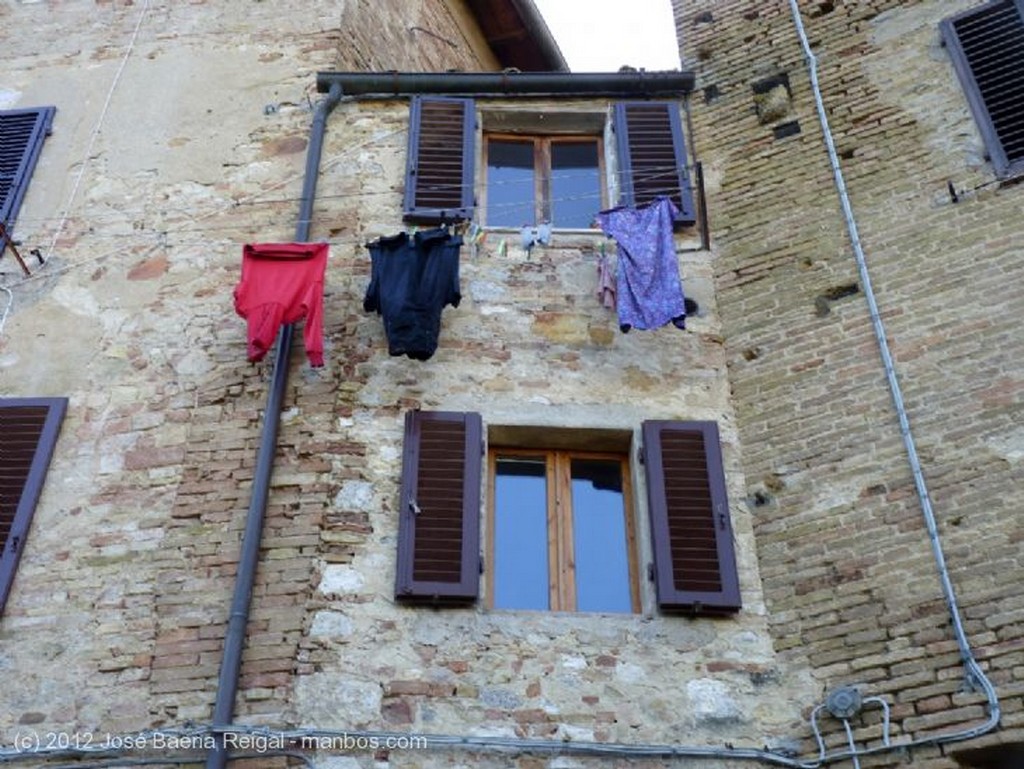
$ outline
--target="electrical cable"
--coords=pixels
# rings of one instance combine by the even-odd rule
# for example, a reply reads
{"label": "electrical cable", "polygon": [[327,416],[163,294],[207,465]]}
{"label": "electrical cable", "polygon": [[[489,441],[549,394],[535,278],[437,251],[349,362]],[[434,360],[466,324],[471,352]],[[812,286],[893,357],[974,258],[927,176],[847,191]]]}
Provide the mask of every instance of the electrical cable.
{"label": "electrical cable", "polygon": [[[957,601],[942,548],[930,497],[909,423],[909,419],[881,316],[872,286],[866,260],[829,123],[817,75],[817,62],[805,32],[797,1],[790,0],[791,12],[806,60],[818,115],[845,221],[894,406],[899,420],[900,430],[939,575],[940,581],[968,684],[980,688],[988,701],[989,717],[983,724],[948,734],[915,740],[900,747],[968,740],[997,728],[1000,718],[1000,705],[994,687],[982,671],[973,654],[963,626]],[[888,746],[861,750],[861,756],[888,750]]]}
{"label": "electrical cable", "polygon": [[[194,206],[178,208],[161,208],[159,214],[163,219],[171,215],[182,215],[193,221],[201,221],[216,215],[230,213],[244,206],[293,204],[301,200],[297,197],[263,199],[262,195],[298,180],[302,177],[291,177],[270,187],[266,191],[233,201],[197,217],[191,215],[195,210]],[[89,224],[129,222],[132,215],[154,217],[153,207],[143,208],[121,208],[106,214],[90,214],[88,218]],[[357,192],[318,195],[318,200],[361,200],[378,196],[400,196],[400,192],[389,189],[374,191],[361,190]],[[633,178],[647,182],[673,177],[678,171],[678,167],[674,165],[651,166],[642,173],[634,171]],[[86,219],[85,214],[76,216],[56,217],[19,217],[19,222],[24,225],[42,226],[63,219]],[[517,186],[532,188],[535,183],[533,178],[519,179],[486,183],[487,189]],[[600,193],[588,193],[579,195],[550,196],[546,199],[553,203],[585,199],[600,199]],[[432,192],[452,193],[464,190],[467,186],[460,182],[456,184],[435,184],[426,189]],[[325,163],[324,170],[339,162],[353,150],[365,149],[371,142],[367,142],[353,147]],[[569,180],[594,177],[591,172],[559,174],[558,180]],[[522,203],[498,204],[498,207],[515,207]],[[392,133],[401,133],[403,129]]]}
{"label": "electrical cable", "polygon": [[146,0],[139,14],[133,33],[108,91],[96,123],[90,136],[85,153],[74,182],[63,213],[46,254],[45,259],[49,259],[59,239],[73,203],[76,197],[95,144],[111,102],[112,98],[135,46],[143,22],[149,10],[150,0]]}

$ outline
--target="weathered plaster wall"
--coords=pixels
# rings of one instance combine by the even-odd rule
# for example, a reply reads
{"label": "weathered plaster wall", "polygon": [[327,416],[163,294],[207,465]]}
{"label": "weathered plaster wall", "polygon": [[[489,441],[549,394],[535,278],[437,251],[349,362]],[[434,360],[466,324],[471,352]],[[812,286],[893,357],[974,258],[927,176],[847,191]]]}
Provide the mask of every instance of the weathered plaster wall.
{"label": "weathered plaster wall", "polygon": [[[407,121],[406,103],[344,102],[330,119],[312,235],[332,242],[326,290],[326,367],[311,370],[297,344],[283,418],[237,707],[239,721],[256,725],[352,727],[580,740],[759,746],[802,736],[802,710],[819,695],[817,684],[779,665],[768,634],[719,318],[709,254],[684,249],[680,259],[688,292],[703,308],[685,333],[672,328],[622,335],[595,297],[597,237],[577,236],[524,255],[513,233],[491,234],[475,254],[464,250],[461,307],[445,311],[441,349],[429,364],[388,358],[380,320],[360,309],[370,267],[365,242],[398,231]],[[14,299],[0,336],[0,393],[67,396],[71,405],[12,594],[0,623],[0,667],[6,680],[0,731],[7,742],[24,733],[111,734],[209,720],[271,365],[245,362],[245,327],[230,305],[243,242],[292,239],[317,70],[363,68],[431,70],[494,68],[461,4],[388,2],[281,3],[11,3],[0,9],[5,24],[39,30],[34,40],[7,47],[0,91],[11,107],[55,102],[60,110],[17,227],[20,239],[49,257],[26,281],[8,258],[0,266]],[[657,616],[605,617],[401,608],[392,601],[402,417],[412,407],[480,410],[487,422],[634,429],[646,418],[715,419],[721,425],[744,603],[738,617],[716,621]],[[398,752],[323,759],[323,766],[450,765],[451,754]],[[576,759],[523,759],[521,766],[576,766]],[[505,765],[507,756],[474,756],[471,762]],[[643,499],[640,471],[634,467],[637,500]]]}
{"label": "weathered plaster wall", "polygon": [[[896,737],[932,735],[984,721],[983,697],[961,691],[962,676],[930,549],[826,156],[805,64],[787,3],[697,2],[674,3],[683,51],[698,73],[693,142],[708,177],[716,278],[748,494],[760,504],[753,512],[770,621],[780,654],[786,661],[809,661],[819,682],[828,688],[854,683],[892,703]],[[1003,731],[968,746],[952,746],[946,752],[1022,738],[1022,686],[1021,523],[1011,500],[1022,479],[1020,416],[1024,387],[1021,359],[1021,188],[996,185],[955,74],[939,41],[938,20],[977,3],[965,2],[800,2],[800,7],[819,66],[823,95],[948,558],[970,638],[1004,701]],[[932,749],[914,752],[914,764],[938,769],[960,765]],[[876,710],[857,726],[861,740],[876,745],[881,737]],[[966,195],[954,205],[946,188],[949,182]],[[775,130],[795,122],[799,132],[778,138]]]}

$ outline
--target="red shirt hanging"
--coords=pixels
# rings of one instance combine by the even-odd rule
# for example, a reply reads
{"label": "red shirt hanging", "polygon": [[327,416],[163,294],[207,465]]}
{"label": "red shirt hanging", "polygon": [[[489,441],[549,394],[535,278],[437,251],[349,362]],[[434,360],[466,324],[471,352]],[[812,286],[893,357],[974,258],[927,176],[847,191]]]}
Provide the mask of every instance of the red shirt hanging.
{"label": "red shirt hanging", "polygon": [[273,343],[282,324],[291,324],[305,318],[304,341],[307,355],[311,366],[323,366],[323,285],[328,249],[327,243],[262,243],[244,245],[241,279],[234,291],[235,310],[248,322],[248,360],[257,362],[264,357]]}

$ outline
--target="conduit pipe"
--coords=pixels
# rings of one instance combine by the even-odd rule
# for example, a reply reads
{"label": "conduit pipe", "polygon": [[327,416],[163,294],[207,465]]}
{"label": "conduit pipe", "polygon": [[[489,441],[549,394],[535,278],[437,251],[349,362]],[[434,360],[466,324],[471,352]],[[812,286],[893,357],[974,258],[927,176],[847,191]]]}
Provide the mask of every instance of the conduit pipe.
{"label": "conduit pipe", "polygon": [[[989,717],[982,725],[905,744],[898,747],[965,741],[984,734],[996,728],[1000,719],[1000,705],[993,685],[984,674],[975,658],[964,629],[954,589],[949,575],[931,502],[891,353],[871,282],[866,260],[824,105],[817,73],[817,61],[810,47],[796,0],[790,0],[791,12],[807,64],[818,115],[846,225],[892,398],[899,422],[900,430],[939,575],[941,586],[964,667],[967,683],[981,689],[987,697]],[[887,750],[883,747],[861,751],[862,755]]]}
{"label": "conduit pipe", "polygon": [[[282,407],[287,381],[294,329],[291,323],[282,327],[278,335],[271,386],[268,394],[248,513],[242,540],[233,596],[225,639],[213,717],[214,728],[231,724],[255,577]],[[332,85],[327,96],[318,104],[313,117],[295,238],[298,243],[308,241],[327,118],[342,97],[341,85]],[[216,746],[208,755],[207,769],[223,769],[227,761],[227,750],[219,733]]]}

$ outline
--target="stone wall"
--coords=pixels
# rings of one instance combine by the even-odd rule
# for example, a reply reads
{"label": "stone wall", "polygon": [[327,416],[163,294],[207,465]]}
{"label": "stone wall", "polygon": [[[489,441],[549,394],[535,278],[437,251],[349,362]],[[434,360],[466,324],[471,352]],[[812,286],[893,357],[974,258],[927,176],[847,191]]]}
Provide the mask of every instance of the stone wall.
{"label": "stone wall", "polygon": [[[672,328],[622,335],[595,296],[598,235],[557,236],[551,247],[522,252],[516,232],[492,233],[475,250],[463,249],[461,307],[445,311],[440,350],[427,364],[388,357],[380,319],[360,308],[370,269],[365,242],[399,230],[408,109],[406,102],[345,101],[330,118],[311,235],[332,244],[326,287],[326,367],[310,369],[297,343],[286,398],[242,668],[236,720],[254,727],[368,729],[556,740],[752,747],[790,745],[806,732],[802,710],[819,696],[818,683],[779,662],[769,636],[730,388],[711,257],[688,232],[678,242],[686,290],[702,307],[685,333]],[[289,241],[293,235],[317,70],[360,68],[431,70],[495,68],[462,4],[385,2],[282,3],[21,3],[2,6],[0,21],[37,33],[6,48],[2,92],[6,107],[55,103],[59,111],[16,229],[26,247],[39,247],[48,262],[23,281],[8,258],[0,266],[14,299],[0,336],[0,393],[69,396],[70,407],[11,596],[0,621],[0,667],[6,680],[0,726],[5,746],[28,735],[66,734],[98,740],[146,729],[208,724],[272,365],[245,361],[245,326],[230,304],[245,241]],[[715,419],[721,428],[744,608],[735,618],[714,620],[658,616],[646,585],[640,615],[615,616],[401,608],[392,601],[402,418],[414,407],[479,411],[487,424],[611,428],[635,434],[643,418]],[[421,751],[360,751],[348,756],[320,756],[322,766],[449,766],[454,760],[505,766],[508,756]],[[520,766],[576,766],[576,758],[521,758]],[[645,521],[642,474],[635,461],[636,521]],[[650,550],[641,533],[642,567]]]}
{"label": "stone wall", "polygon": [[[892,704],[894,740],[935,735],[984,722],[983,696],[963,690],[963,675],[900,432],[831,173],[797,32],[787,3],[697,2],[674,3],[684,57],[699,73],[693,105],[694,147],[707,176],[715,275],[739,435],[773,636],[783,660],[811,664],[816,680],[827,689],[852,683]],[[997,184],[936,26],[942,18],[978,4],[965,2],[800,2],[800,9],[819,67],[822,94],[933,505],[969,640],[1003,700],[1003,730],[966,745],[914,750],[913,765],[939,769],[962,765],[947,755],[1022,740],[1022,674],[1021,523],[1011,500],[1022,478],[1020,413],[1024,391],[1020,326],[1023,231],[1020,225],[1021,187]],[[880,744],[879,710],[871,707],[854,726],[862,746]],[[984,766],[1010,767],[1015,759],[995,748],[1002,761]],[[832,745],[846,744],[835,721]],[[902,764],[899,754],[879,762]],[[954,204],[947,184],[961,193]]]}

